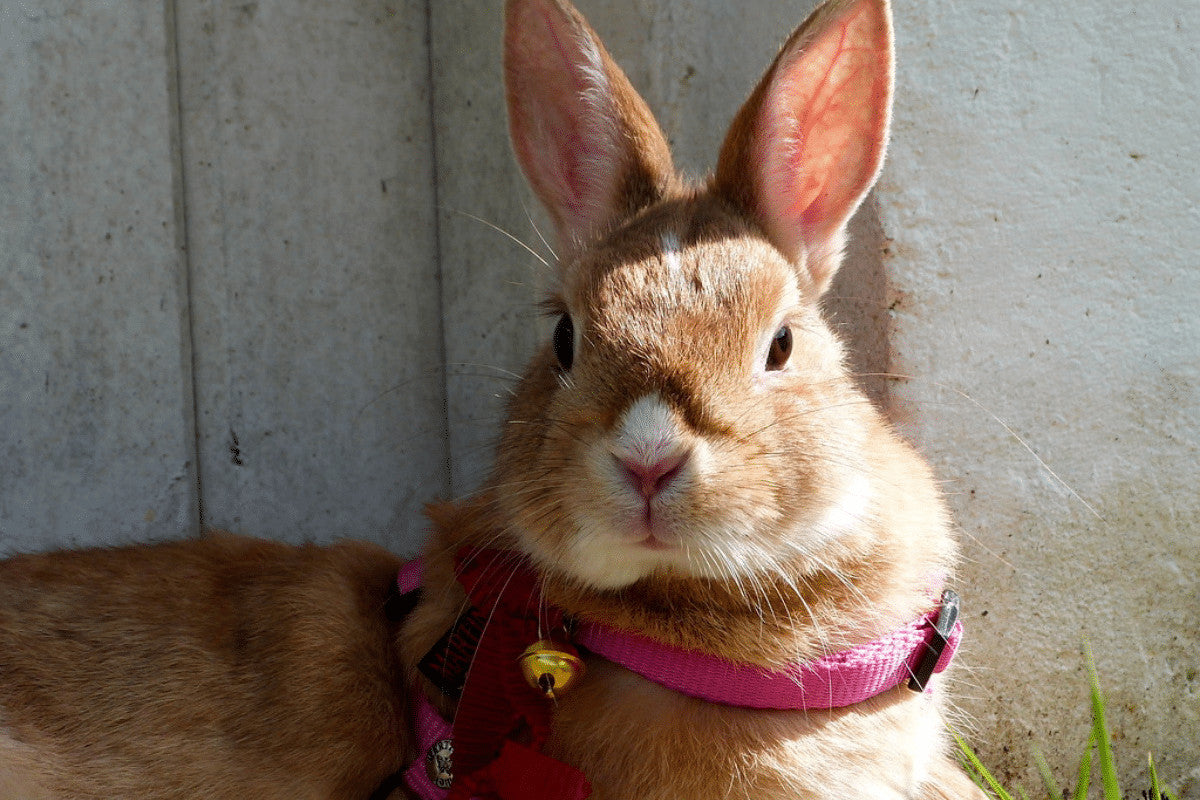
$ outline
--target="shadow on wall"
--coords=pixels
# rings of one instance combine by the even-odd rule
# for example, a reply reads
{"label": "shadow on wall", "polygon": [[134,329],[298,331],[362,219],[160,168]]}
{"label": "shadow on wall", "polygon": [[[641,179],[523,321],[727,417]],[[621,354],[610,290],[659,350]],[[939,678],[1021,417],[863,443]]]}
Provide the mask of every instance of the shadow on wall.
{"label": "shadow on wall", "polygon": [[845,344],[850,368],[862,390],[891,422],[901,422],[903,413],[889,389],[894,379],[890,377],[892,324],[889,313],[890,293],[883,255],[886,242],[879,216],[878,203],[872,193],[859,209],[849,225],[849,242],[844,260],[825,298],[824,307],[826,318]]}

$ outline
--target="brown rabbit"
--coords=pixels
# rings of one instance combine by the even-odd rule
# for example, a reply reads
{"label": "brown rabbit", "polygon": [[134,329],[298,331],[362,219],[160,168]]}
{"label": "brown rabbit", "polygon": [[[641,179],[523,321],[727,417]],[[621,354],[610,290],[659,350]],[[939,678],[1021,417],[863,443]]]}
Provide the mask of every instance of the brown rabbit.
{"label": "brown rabbit", "polygon": [[[511,133],[518,159],[556,226],[560,269],[549,302],[558,324],[516,388],[492,478],[474,498],[434,508],[418,601],[401,625],[383,614],[398,560],[367,545],[295,548],[223,535],[153,547],[18,557],[0,566],[0,793],[5,797],[136,798],[347,798],[424,796],[388,776],[428,758],[417,734],[426,708],[455,718],[453,744],[436,742],[428,757],[451,785],[450,797],[590,797],[600,800],[844,798],[943,800],[984,797],[947,757],[939,677],[922,693],[894,683],[862,702],[834,707],[715,702],[667,682],[568,641],[597,626],[746,674],[747,665],[773,674],[878,640],[924,616],[956,557],[946,513],[927,465],[887,425],[856,387],[818,305],[840,261],[846,223],[878,175],[887,139],[892,83],[891,25],[887,0],[829,0],[793,34],[730,127],[712,180],[694,187],[676,177],[663,133],[586,22],[566,0],[507,0],[505,67]],[[548,775],[563,776],[571,791],[542,791]],[[517,662],[534,666],[524,687]],[[461,668],[465,688],[446,677]],[[547,650],[560,666],[541,668]]]}

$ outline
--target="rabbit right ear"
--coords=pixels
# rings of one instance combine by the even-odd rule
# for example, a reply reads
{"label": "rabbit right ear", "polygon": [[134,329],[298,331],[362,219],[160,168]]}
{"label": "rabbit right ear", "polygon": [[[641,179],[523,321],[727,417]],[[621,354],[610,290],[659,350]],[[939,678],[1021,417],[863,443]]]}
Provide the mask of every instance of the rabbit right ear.
{"label": "rabbit right ear", "polygon": [[581,14],[565,0],[507,0],[504,65],[511,139],[523,171],[556,226],[560,247],[569,252],[612,227],[617,221],[659,199],[675,175],[667,142],[645,103],[613,61]]}
{"label": "rabbit right ear", "polygon": [[887,0],[828,0],[793,34],[734,121],[722,147],[714,183],[716,192],[758,220],[774,244],[794,263],[803,260],[818,289],[826,289],[840,261],[847,222],[873,184],[882,165],[887,139],[891,105],[893,58],[890,12]]}

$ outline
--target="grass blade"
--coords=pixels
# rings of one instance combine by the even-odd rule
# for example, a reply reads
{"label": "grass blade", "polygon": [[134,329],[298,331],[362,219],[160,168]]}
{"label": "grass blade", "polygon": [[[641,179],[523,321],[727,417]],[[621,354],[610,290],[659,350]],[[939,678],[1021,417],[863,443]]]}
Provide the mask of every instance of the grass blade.
{"label": "grass blade", "polygon": [[1036,766],[1042,781],[1043,787],[1050,800],[1061,800],[1064,796],[1061,789],[1055,780],[1051,770],[1043,754],[1039,748],[1035,746],[1033,748],[1033,755]]}
{"label": "grass blade", "polygon": [[1085,646],[1085,653],[1091,688],[1091,699],[1093,718],[1093,736],[1098,748],[1100,771],[1105,800],[1121,800],[1115,762],[1110,738],[1105,721],[1105,702],[1100,689],[1098,675],[1090,647]]}
{"label": "grass blade", "polygon": [[1177,800],[1172,794],[1163,788],[1159,782],[1152,754],[1148,752],[1148,761],[1149,775],[1151,783],[1151,796],[1152,800]]}
{"label": "grass blade", "polygon": [[1003,788],[982,763],[962,737],[956,731],[950,731],[961,753],[975,773],[986,783],[986,787],[993,792],[998,800],[1015,800],[1012,796]]}
{"label": "grass blade", "polygon": [[1090,785],[1090,776],[1092,760],[1092,751],[1095,744],[1095,734],[1094,728],[1089,737],[1089,740],[1080,761],[1075,788],[1073,796],[1073,800],[1086,800],[1088,789]]}

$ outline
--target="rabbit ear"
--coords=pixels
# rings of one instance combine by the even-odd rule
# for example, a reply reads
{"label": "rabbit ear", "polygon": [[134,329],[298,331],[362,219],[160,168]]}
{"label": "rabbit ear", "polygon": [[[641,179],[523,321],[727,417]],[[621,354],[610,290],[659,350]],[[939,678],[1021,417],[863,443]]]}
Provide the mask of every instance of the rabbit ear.
{"label": "rabbit ear", "polygon": [[507,0],[506,7],[505,51],[504,64],[511,139],[523,171],[556,225],[560,244],[569,250],[610,228],[619,218],[637,211],[659,198],[675,175],[667,142],[650,111],[579,12],[565,0]]}
{"label": "rabbit ear", "polygon": [[817,286],[824,291],[837,268],[844,244],[846,223],[874,183],[882,165],[888,132],[892,90],[893,56],[890,14],[887,0],[831,0],[818,8],[790,38],[734,121],[721,149],[714,185],[715,192],[757,218],[775,245],[794,263],[803,259]]}

